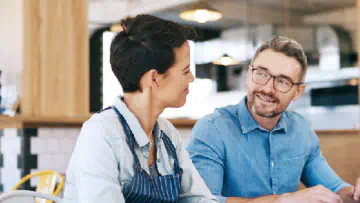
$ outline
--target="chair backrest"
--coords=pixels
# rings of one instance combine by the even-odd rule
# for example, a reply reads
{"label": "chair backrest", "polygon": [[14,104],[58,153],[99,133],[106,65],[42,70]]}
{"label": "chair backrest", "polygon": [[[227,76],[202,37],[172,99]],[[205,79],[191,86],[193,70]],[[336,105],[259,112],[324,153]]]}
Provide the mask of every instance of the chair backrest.
{"label": "chair backrest", "polygon": [[21,190],[15,190],[17,191],[13,191],[6,193],[4,193],[0,195],[0,203],[30,203],[34,202],[34,197],[39,197],[45,199],[54,201],[56,203],[61,203],[62,200],[59,198],[52,195],[31,191]]}
{"label": "chair backrest", "polygon": [[[37,185],[36,192],[39,192],[45,194],[56,196],[59,194],[62,189],[64,185],[64,178],[58,172],[50,170],[45,170],[47,171],[41,171],[31,174],[27,175],[21,179],[19,183],[12,189],[15,190],[21,185],[25,182],[34,177],[39,177],[39,180]],[[52,203],[52,201],[38,198],[35,199],[35,203]],[[55,191],[56,184],[59,179],[59,184]]]}

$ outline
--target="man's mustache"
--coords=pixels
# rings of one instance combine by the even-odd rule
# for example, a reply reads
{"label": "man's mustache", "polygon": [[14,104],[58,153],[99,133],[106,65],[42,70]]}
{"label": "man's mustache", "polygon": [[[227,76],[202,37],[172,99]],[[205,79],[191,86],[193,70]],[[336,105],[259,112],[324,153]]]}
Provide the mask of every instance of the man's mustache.
{"label": "man's mustache", "polygon": [[279,100],[275,95],[270,93],[270,94],[263,91],[254,91],[253,94],[256,95],[254,94],[259,94],[267,97],[270,98],[270,99],[276,101],[274,102],[279,102]]}

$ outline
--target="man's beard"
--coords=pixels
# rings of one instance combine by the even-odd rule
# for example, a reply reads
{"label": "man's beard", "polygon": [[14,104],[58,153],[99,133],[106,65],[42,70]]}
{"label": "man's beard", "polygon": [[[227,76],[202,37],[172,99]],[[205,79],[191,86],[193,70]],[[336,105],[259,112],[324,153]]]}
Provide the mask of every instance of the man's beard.
{"label": "man's beard", "polygon": [[259,116],[267,118],[273,118],[277,116],[283,112],[284,111],[277,111],[275,110],[269,113],[264,113],[256,111],[255,104],[255,98],[257,94],[263,95],[270,98],[276,102],[277,103],[279,103],[279,99],[274,95],[263,92],[254,91],[252,94],[252,99],[249,103],[250,107],[253,112]]}
{"label": "man's beard", "polygon": [[251,104],[250,104],[252,111],[259,116],[267,118],[272,118],[277,116],[283,112],[281,111],[277,112],[275,111],[268,114],[264,114],[260,112],[258,112],[256,111],[253,103]]}

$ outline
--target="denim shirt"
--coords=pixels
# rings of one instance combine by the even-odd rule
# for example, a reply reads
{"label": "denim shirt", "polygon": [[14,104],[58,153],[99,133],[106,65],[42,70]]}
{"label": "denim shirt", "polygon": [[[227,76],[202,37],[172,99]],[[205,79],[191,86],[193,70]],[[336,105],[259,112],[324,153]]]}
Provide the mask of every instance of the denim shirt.
{"label": "denim shirt", "polygon": [[198,121],[193,129],[189,144],[187,148],[195,166],[211,191],[221,202],[225,202],[227,197],[236,196],[246,198],[254,198],[267,195],[288,193],[297,191],[300,181],[307,187],[315,186],[321,184],[335,193],[345,186],[351,186],[338,177],[321,154],[318,137],[304,118],[297,113],[284,111],[277,125],[270,131],[263,128],[254,120],[247,107],[245,97],[239,104],[217,109],[214,113],[204,117]]}
{"label": "denim shirt", "polygon": [[[127,143],[125,134],[116,114],[113,110],[107,110],[100,113],[93,115],[89,120],[85,122],[82,128],[70,161],[66,174],[66,181],[64,195],[64,203],[97,203],[101,202],[112,203],[124,203],[123,189],[130,183],[134,176],[133,161],[133,156]],[[185,148],[181,137],[178,132],[170,122],[163,118],[159,118],[154,128],[154,135],[157,157],[157,168],[160,175],[164,175],[173,174],[174,160],[168,152],[162,139],[160,129],[171,139],[174,146],[175,146],[180,166],[183,170],[181,186],[179,197],[179,202],[182,203],[218,202],[217,198],[213,196],[194,166]],[[135,138],[135,151],[142,167],[149,175],[148,159],[151,147],[151,143],[135,116],[119,98],[116,98],[114,105],[121,113],[124,117],[133,133]]]}

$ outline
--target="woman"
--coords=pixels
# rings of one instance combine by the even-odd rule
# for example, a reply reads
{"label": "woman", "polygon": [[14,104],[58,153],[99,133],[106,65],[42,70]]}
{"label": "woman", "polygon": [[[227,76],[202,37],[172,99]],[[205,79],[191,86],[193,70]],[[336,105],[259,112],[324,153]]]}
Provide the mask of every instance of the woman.
{"label": "woman", "polygon": [[68,167],[64,197],[65,203],[94,203],[104,202],[109,203],[134,202],[219,202],[210,192],[194,167],[182,143],[180,134],[169,121],[158,117],[166,107],[180,107],[185,104],[189,85],[195,78],[190,71],[190,50],[187,39],[193,36],[193,30],[181,26],[172,22],[148,15],[139,15],[134,18],[129,18],[122,21],[123,31],[117,34],[112,42],[110,50],[110,62],[114,73],[123,88],[124,98],[116,98],[114,105],[99,113],[92,116],[83,126]]}

